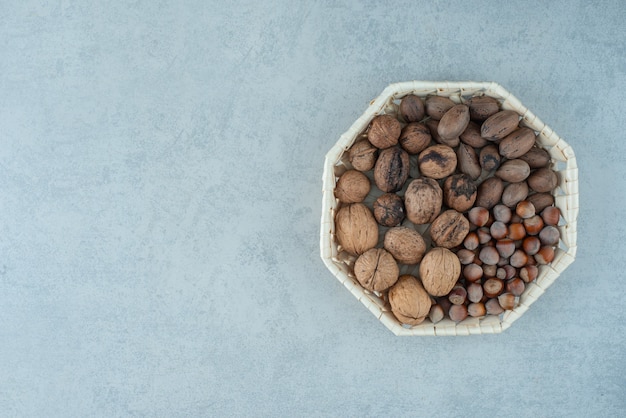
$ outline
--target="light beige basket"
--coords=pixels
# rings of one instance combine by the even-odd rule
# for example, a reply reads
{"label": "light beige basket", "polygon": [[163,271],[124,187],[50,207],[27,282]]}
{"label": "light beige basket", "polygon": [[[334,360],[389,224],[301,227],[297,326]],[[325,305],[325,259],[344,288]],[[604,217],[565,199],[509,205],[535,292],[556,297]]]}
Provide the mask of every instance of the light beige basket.
{"label": "light beige basket", "polygon": [[[578,213],[578,172],[573,149],[551,129],[529,110],[515,97],[501,86],[492,82],[442,82],[413,81],[391,84],[378,96],[330,150],[325,157],[323,177],[323,199],[320,242],[321,256],[325,264],[341,283],[376,316],[395,335],[404,336],[493,334],[503,332],[528,309],[575,259],[577,244],[576,221]],[[540,267],[537,279],[528,284],[515,309],[506,311],[500,316],[488,316],[481,318],[468,318],[458,323],[445,319],[435,324],[427,320],[421,324],[411,327],[403,326],[385,306],[384,302],[378,296],[363,289],[353,275],[352,268],[354,258],[338,248],[335,236],[335,214],[338,209],[338,202],[334,195],[335,184],[338,176],[351,167],[344,154],[366,130],[373,117],[380,114],[396,114],[400,98],[408,94],[413,94],[423,97],[431,95],[445,96],[458,103],[476,95],[486,95],[499,99],[502,108],[514,110],[523,116],[521,124],[535,130],[538,134],[537,142],[547,150],[552,158],[551,168],[557,172],[559,183],[554,193],[556,206],[561,210],[563,220],[559,226],[561,238],[552,263]],[[416,268],[408,270],[409,266],[402,266],[401,274],[415,274]],[[370,208],[373,199],[365,202]]]}

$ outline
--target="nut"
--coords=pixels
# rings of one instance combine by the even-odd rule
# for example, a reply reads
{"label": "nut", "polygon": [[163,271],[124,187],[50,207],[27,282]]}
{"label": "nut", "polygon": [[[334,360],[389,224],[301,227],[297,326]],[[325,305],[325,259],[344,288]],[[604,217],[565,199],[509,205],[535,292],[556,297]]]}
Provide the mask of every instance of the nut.
{"label": "nut", "polygon": [[501,140],[518,128],[519,119],[519,115],[515,112],[511,110],[504,110],[490,116],[489,118],[485,120],[481,126],[481,136],[486,139],[492,141]]}
{"label": "nut", "polygon": [[432,138],[430,130],[424,123],[418,123],[414,122],[408,124],[402,129],[399,141],[402,148],[410,154],[417,154],[424,150],[430,143]]}
{"label": "nut", "polygon": [[455,171],[457,164],[457,158],[453,149],[449,146],[438,144],[427,148],[418,155],[418,163],[419,169],[422,175],[436,179],[442,179],[453,173]]}
{"label": "nut", "polygon": [[423,119],[425,115],[425,111],[424,104],[421,98],[413,94],[409,94],[401,99],[399,107],[399,115],[404,121],[408,123],[415,122],[419,121]]}
{"label": "nut", "polygon": [[488,141],[481,137],[480,132],[480,127],[477,123],[470,120],[465,130],[461,133],[459,137],[460,141],[472,147],[477,148],[481,148],[488,144]]}
{"label": "nut", "polygon": [[443,319],[445,315],[444,311],[441,305],[437,304],[433,304],[431,307],[429,314],[429,318],[434,325]]}
{"label": "nut", "polygon": [[478,157],[474,148],[468,145],[461,143],[456,151],[458,164],[457,164],[459,171],[469,176],[472,180],[476,180],[481,174],[482,169],[479,162]]}
{"label": "nut", "polygon": [[495,173],[495,175],[505,181],[512,183],[524,181],[529,176],[530,172],[530,168],[528,164],[524,161],[520,159],[513,159],[507,161],[503,163]]}
{"label": "nut", "polygon": [[545,149],[534,146],[527,152],[519,158],[525,161],[529,164],[530,168],[533,169],[545,167],[549,164],[551,159],[548,153]]}
{"label": "nut", "polygon": [[453,209],[451,209],[444,212],[440,215],[432,222],[430,230],[430,235],[433,241],[437,246],[447,248],[452,248],[461,244],[469,231],[469,221],[459,212]]}
{"label": "nut", "polygon": [[546,225],[556,226],[559,222],[560,216],[560,212],[559,208],[552,206],[548,206],[541,211],[541,215],[543,220]]}
{"label": "nut", "polygon": [[389,289],[389,300],[392,312],[400,322],[410,325],[416,325],[424,321],[431,311],[432,300],[420,282],[414,277],[410,275],[401,275],[393,286]]}
{"label": "nut", "polygon": [[496,177],[492,177],[485,180],[478,186],[477,193],[477,197],[475,202],[475,206],[484,207],[482,208],[490,209],[494,206],[499,203],[504,189],[504,185],[501,179]]}
{"label": "nut", "polygon": [[453,101],[448,98],[440,96],[429,96],[425,101],[425,110],[427,115],[436,120],[440,120],[447,111],[455,105]]}
{"label": "nut", "polygon": [[401,126],[399,121],[392,115],[379,115],[374,118],[371,123],[367,135],[371,144],[381,149],[387,148],[396,145],[401,133]]}
{"label": "nut", "polygon": [[479,227],[485,226],[489,220],[489,213],[488,209],[478,206],[474,206],[468,213],[468,218],[471,223]]}
{"label": "nut", "polygon": [[452,305],[450,308],[448,315],[449,315],[450,319],[456,322],[459,322],[465,319],[468,315],[468,311],[466,306],[464,305]]}
{"label": "nut", "polygon": [[464,132],[470,120],[469,107],[464,104],[458,104],[449,109],[441,118],[438,127],[438,132],[441,138],[447,140],[458,138],[460,134]]}
{"label": "nut", "polygon": [[381,151],[374,168],[374,180],[377,187],[384,192],[394,192],[400,190],[403,186],[408,177],[410,165],[408,153],[399,147],[396,146],[385,149]]}
{"label": "nut", "polygon": [[461,264],[466,265],[473,263],[474,263],[475,257],[476,257],[474,252],[470,250],[462,248],[457,251],[457,255]]}
{"label": "nut", "polygon": [[399,263],[411,265],[416,264],[420,262],[426,250],[426,243],[420,234],[412,228],[402,226],[398,226],[389,229],[385,234],[383,246]]}
{"label": "nut", "polygon": [[501,157],[498,150],[497,146],[493,144],[490,144],[481,149],[479,157],[479,162],[482,168],[486,171],[491,171],[497,169],[500,165],[501,161]]}
{"label": "nut", "polygon": [[549,193],[535,193],[528,196],[526,200],[533,204],[537,213],[541,213],[546,207],[554,205],[554,197]]}
{"label": "nut", "polygon": [[414,180],[409,184],[404,196],[405,205],[407,217],[413,224],[426,224],[432,222],[439,214],[441,210],[443,197],[443,192],[436,180],[428,178],[420,178]]}
{"label": "nut", "polygon": [[429,294],[433,296],[445,296],[450,292],[456,283],[461,273],[461,266],[458,257],[452,252],[446,248],[436,247],[427,252],[419,266],[420,276],[424,287]]}
{"label": "nut", "polygon": [[499,153],[504,157],[508,159],[513,159],[518,158],[527,153],[533,146],[536,140],[536,136],[533,130],[526,127],[522,127],[507,135],[499,144]]}
{"label": "nut", "polygon": [[474,263],[464,265],[463,271],[463,275],[466,280],[470,282],[478,282],[483,276],[483,271],[482,267]]}
{"label": "nut", "polygon": [[374,218],[370,210],[363,203],[354,203],[343,207],[337,212],[336,219],[336,235],[338,244],[342,246],[344,250],[353,255],[359,255],[376,246],[378,239],[378,227]]}
{"label": "nut", "polygon": [[355,143],[350,149],[348,157],[351,164],[352,164],[353,168],[359,171],[366,171],[370,170],[374,167],[377,157],[378,149],[371,144],[367,139],[363,138]]}
{"label": "nut", "polygon": [[364,174],[359,171],[353,170],[348,170],[341,176],[337,182],[335,190],[335,195],[342,203],[355,203],[362,202],[369,193],[371,188],[369,179]]}
{"label": "nut", "polygon": [[499,102],[495,99],[491,97],[487,96],[476,96],[469,99],[466,103],[469,107],[470,117],[472,120],[481,122],[485,120],[491,116],[499,111]]}
{"label": "nut", "polygon": [[528,197],[529,190],[528,186],[526,182],[522,181],[522,182],[513,183],[509,183],[504,189],[501,199],[503,204],[509,207],[514,207],[521,201]]}
{"label": "nut", "polygon": [[467,309],[469,316],[476,317],[481,317],[486,315],[486,310],[485,305],[481,302],[474,302],[476,303],[472,303],[468,304]]}
{"label": "nut", "polygon": [[370,291],[383,291],[395,284],[399,276],[399,268],[394,258],[385,249],[377,248],[372,248],[358,257],[354,265],[354,272],[357,279],[364,288]]}
{"label": "nut", "polygon": [[439,127],[439,121],[434,119],[429,119],[424,122],[429,129],[432,137],[436,142],[440,144],[449,146],[454,148],[459,145],[460,141],[459,137],[445,138],[440,135],[438,131]]}
{"label": "nut", "polygon": [[557,186],[558,182],[558,178],[555,172],[548,168],[539,168],[531,174],[528,178],[528,183],[529,187],[537,192],[551,192]]}
{"label": "nut", "polygon": [[443,186],[444,202],[447,206],[460,212],[465,212],[472,208],[477,196],[477,188],[476,186],[470,177],[464,174],[457,174],[448,177],[445,181]]}
{"label": "nut", "polygon": [[385,193],[376,199],[373,204],[373,210],[376,221],[382,226],[391,227],[399,225],[406,217],[403,199],[394,193]]}

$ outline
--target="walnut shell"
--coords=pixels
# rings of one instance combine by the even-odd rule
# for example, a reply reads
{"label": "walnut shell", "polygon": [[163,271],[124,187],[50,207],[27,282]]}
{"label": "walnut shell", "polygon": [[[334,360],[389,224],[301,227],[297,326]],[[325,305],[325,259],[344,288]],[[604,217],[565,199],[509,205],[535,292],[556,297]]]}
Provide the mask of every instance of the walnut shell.
{"label": "walnut shell", "polygon": [[391,227],[399,225],[405,219],[406,215],[404,203],[401,197],[394,193],[385,193],[376,199],[373,204],[373,210],[376,221],[382,226]]}
{"label": "walnut shell", "polygon": [[424,104],[420,97],[410,94],[401,99],[399,107],[399,114],[404,121],[408,123],[412,122],[416,122],[422,120],[425,115],[425,111]]}
{"label": "walnut shell", "polygon": [[469,107],[464,104],[458,104],[449,109],[442,117],[438,126],[438,132],[441,138],[448,140],[459,137],[459,135],[463,133],[468,125],[470,120]]}
{"label": "walnut shell", "polygon": [[349,151],[348,158],[354,169],[361,171],[369,171],[374,167],[377,157],[378,149],[370,143],[367,139],[363,138],[352,145]]}
{"label": "walnut shell", "polygon": [[444,198],[444,203],[449,207],[459,212],[465,212],[472,208],[477,196],[477,187],[470,177],[465,174],[457,174],[449,177],[445,180],[443,188]]}
{"label": "walnut shell", "polygon": [[429,178],[419,178],[410,182],[405,192],[404,199],[407,218],[414,224],[426,224],[432,222],[439,214],[441,210],[443,199],[443,191],[436,180]]}
{"label": "walnut shell", "polygon": [[499,203],[504,189],[504,184],[500,178],[494,177],[485,179],[478,187],[475,206],[483,207],[489,209]]}
{"label": "walnut shell", "polygon": [[469,232],[469,220],[459,212],[453,209],[449,209],[441,214],[432,222],[430,230],[430,235],[435,245],[446,248],[452,248],[461,244]]}
{"label": "walnut shell", "polygon": [[385,290],[395,284],[399,276],[399,268],[395,260],[389,252],[381,248],[372,248],[361,255],[357,259],[354,266],[354,272],[357,279],[364,288],[370,291],[376,291],[380,292]]}
{"label": "walnut shell", "polygon": [[459,171],[469,176],[472,180],[476,180],[481,175],[482,169],[479,162],[478,156],[474,148],[462,142],[457,149],[457,164]]}
{"label": "walnut shell", "polygon": [[336,214],[335,232],[338,244],[342,246],[345,251],[353,255],[359,255],[376,246],[378,239],[378,226],[369,208],[361,203],[353,203],[341,208]]}
{"label": "walnut shell", "polygon": [[446,112],[456,104],[450,99],[446,97],[438,96],[428,96],[425,101],[425,110],[427,115],[436,120],[440,120]]}
{"label": "walnut shell", "polygon": [[430,130],[424,123],[408,123],[402,130],[399,142],[402,148],[410,154],[417,154],[425,149],[430,143],[432,138]]}
{"label": "walnut shell", "polygon": [[461,266],[458,257],[451,251],[445,248],[437,247],[427,252],[420,264],[419,271],[423,286],[428,293],[433,296],[445,296],[451,291],[461,274]]}
{"label": "walnut shell", "polygon": [[537,192],[551,192],[557,186],[558,182],[558,178],[555,172],[548,168],[541,168],[534,171],[528,178],[528,184],[530,188]]}
{"label": "walnut shell", "polygon": [[453,173],[456,169],[457,163],[457,158],[453,149],[446,145],[437,144],[427,148],[418,155],[418,163],[419,169],[422,175],[436,179],[442,179]]}
{"label": "walnut shell", "polygon": [[389,289],[389,300],[392,312],[400,322],[410,325],[417,325],[424,321],[428,315],[432,304],[432,300],[418,279],[410,275],[402,275],[394,285]]}
{"label": "walnut shell", "polygon": [[384,192],[394,192],[401,189],[408,178],[410,166],[409,157],[408,153],[399,147],[396,146],[385,149],[381,151],[374,168],[374,181],[378,188]]}
{"label": "walnut shell", "polygon": [[396,145],[401,133],[401,124],[393,115],[378,115],[372,121],[368,133],[368,139],[373,145],[380,149],[384,149]]}
{"label": "walnut shell", "polygon": [[369,179],[364,174],[359,171],[353,170],[349,170],[342,174],[337,182],[335,190],[335,195],[342,203],[355,203],[362,202],[369,193],[371,187]]}
{"label": "walnut shell", "polygon": [[384,247],[399,263],[411,265],[416,264],[420,262],[426,250],[426,244],[422,236],[414,229],[402,226],[398,226],[389,229],[385,234],[384,239]]}
{"label": "walnut shell", "polygon": [[481,136],[486,139],[492,141],[496,141],[502,139],[517,129],[519,122],[519,116],[515,111],[509,110],[503,110],[494,114],[484,121],[481,127]]}

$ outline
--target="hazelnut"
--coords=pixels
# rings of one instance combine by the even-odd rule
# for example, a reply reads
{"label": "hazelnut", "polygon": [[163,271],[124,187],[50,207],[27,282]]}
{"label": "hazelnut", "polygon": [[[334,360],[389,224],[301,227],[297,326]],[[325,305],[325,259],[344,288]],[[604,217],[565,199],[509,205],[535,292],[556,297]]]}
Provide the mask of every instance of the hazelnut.
{"label": "hazelnut", "polygon": [[520,269],[519,276],[525,283],[529,283],[536,279],[538,275],[538,267],[535,265],[526,265]]}
{"label": "hazelnut", "polygon": [[445,315],[444,311],[441,305],[437,304],[433,304],[435,305],[432,305],[429,314],[429,318],[434,325],[443,319]]}
{"label": "hazelnut", "polygon": [[505,310],[511,310],[515,308],[515,295],[514,295],[510,293],[504,293],[498,296],[498,301],[501,307]]}
{"label": "hazelnut", "polygon": [[477,249],[478,248],[480,244],[478,236],[476,232],[469,232],[465,238],[463,242],[463,246],[468,250],[472,251]]}
{"label": "hazelnut", "polygon": [[369,179],[361,172],[354,170],[349,170],[340,176],[335,189],[335,195],[342,203],[355,203],[362,202],[370,192],[371,185]]}
{"label": "hazelnut", "polygon": [[489,218],[489,213],[488,209],[482,207],[476,206],[471,209],[468,213],[468,218],[471,223],[479,227],[486,225]]}
{"label": "hazelnut", "polygon": [[418,154],[430,145],[431,139],[431,134],[429,128],[423,123],[415,123],[410,123],[403,128],[401,134],[399,141],[400,144],[403,149],[410,154]]}
{"label": "hazelnut", "polygon": [[540,239],[535,236],[528,236],[523,240],[522,247],[524,251],[527,255],[532,255],[536,254],[539,250],[541,246],[541,244]]}
{"label": "hazelnut", "polygon": [[526,265],[528,261],[528,257],[526,253],[521,249],[517,249],[511,256],[509,260],[511,266],[515,267],[516,268],[520,268]]}
{"label": "hazelnut", "polygon": [[558,225],[560,217],[560,212],[559,208],[552,206],[548,206],[541,211],[541,216],[543,220],[545,225],[555,226]]}
{"label": "hazelnut", "polygon": [[474,303],[479,302],[482,300],[484,295],[482,286],[478,283],[470,283],[467,287],[467,298],[469,301]]}
{"label": "hazelnut", "polygon": [[508,206],[501,204],[499,204],[494,206],[492,210],[493,212],[494,219],[501,222],[506,223],[510,222],[512,214],[511,210]]}
{"label": "hazelnut", "polygon": [[555,252],[554,247],[550,246],[542,246],[538,252],[534,256],[534,258],[538,264],[548,264],[552,262],[554,260],[555,256]]}
{"label": "hazelnut", "polygon": [[378,227],[374,218],[370,210],[363,203],[353,203],[341,208],[337,213],[336,217],[335,232],[338,244],[342,246],[344,250],[353,255],[359,255],[370,249],[375,247],[378,241]]}
{"label": "hazelnut", "polygon": [[483,294],[489,298],[497,297],[504,289],[504,284],[502,280],[495,278],[488,278],[483,284]]}
{"label": "hazelnut", "polygon": [[482,267],[474,263],[464,265],[463,272],[463,276],[467,281],[472,282],[476,282],[480,280],[483,276],[483,271]]}
{"label": "hazelnut", "polygon": [[466,236],[469,232],[469,221],[459,212],[453,209],[451,209],[444,212],[435,219],[431,224],[430,231],[430,235],[433,241],[437,246],[447,248],[452,248],[461,244]]}
{"label": "hazelnut", "polygon": [[391,147],[381,151],[374,167],[374,180],[377,187],[384,192],[394,192],[400,190],[408,178],[410,165],[409,164],[409,157],[408,153],[399,147]]}
{"label": "hazelnut", "polygon": [[358,257],[354,265],[354,272],[357,279],[364,288],[370,291],[383,291],[389,288],[398,280],[399,274],[399,269],[395,259],[386,250],[379,248],[372,248]]}
{"label": "hazelnut", "polygon": [[452,305],[450,308],[448,315],[452,321],[459,322],[465,319],[468,315],[468,311],[466,306],[464,305]]}
{"label": "hazelnut", "polygon": [[457,164],[457,159],[456,154],[452,148],[446,145],[437,144],[427,148],[418,155],[418,162],[419,170],[424,176],[436,179],[442,179],[450,175],[455,171]]}
{"label": "hazelnut", "polygon": [[529,201],[520,201],[516,206],[516,214],[517,214],[523,219],[529,218],[535,215],[535,206]]}
{"label": "hazelnut", "polygon": [[349,151],[348,157],[353,168],[359,171],[369,171],[374,167],[377,157],[378,149],[371,144],[367,139],[363,138],[352,145]]}
{"label": "hazelnut", "polygon": [[416,122],[422,120],[425,115],[425,109],[424,104],[421,98],[413,94],[409,94],[401,99],[399,107],[399,114],[402,119],[408,123],[412,122]]}
{"label": "hazelnut", "polygon": [[446,248],[436,247],[427,252],[419,266],[420,277],[425,288],[430,295],[435,296],[442,296],[447,295],[457,282],[461,272],[461,266],[458,257],[452,252]]}
{"label": "hazelnut", "polygon": [[416,264],[420,262],[426,250],[426,243],[420,234],[412,228],[402,226],[398,226],[389,229],[385,234],[384,239],[384,247],[399,263],[411,265]]}
{"label": "hazelnut", "polygon": [[525,289],[525,284],[523,280],[519,278],[513,278],[509,280],[508,280],[506,284],[506,292],[508,292],[514,295],[515,296],[521,296]]}
{"label": "hazelnut", "polygon": [[496,248],[500,256],[508,259],[514,252],[516,248],[515,249],[515,244],[513,240],[509,239],[501,239],[496,242]]}
{"label": "hazelnut", "polygon": [[539,234],[539,239],[542,245],[557,245],[560,238],[560,234],[558,229],[554,226],[548,225],[541,230]]}
{"label": "hazelnut", "polygon": [[410,325],[416,325],[424,321],[431,309],[432,302],[430,297],[420,282],[414,277],[410,275],[401,275],[396,282],[389,290],[389,300],[392,312],[400,322]]}
{"label": "hazelnut", "polygon": [[506,224],[504,222],[500,221],[494,221],[490,227],[490,234],[494,239],[499,240],[505,238],[508,234],[508,228]]}
{"label": "hazelnut", "polygon": [[473,263],[475,258],[475,255],[473,251],[465,249],[460,249],[457,251],[457,255],[461,264],[465,265]]}
{"label": "hazelnut", "polygon": [[544,225],[542,218],[538,215],[534,215],[534,216],[524,219],[523,222],[524,227],[528,235],[538,235],[542,229]]}
{"label": "hazelnut", "polygon": [[424,224],[431,223],[439,214],[441,210],[443,197],[443,192],[436,180],[428,178],[419,178],[410,182],[404,196],[405,206],[408,219],[415,224]]}
{"label": "hazelnut", "polygon": [[479,241],[480,244],[485,245],[487,244],[491,241],[492,237],[491,237],[489,228],[485,227],[481,227],[476,230],[476,231]]}
{"label": "hazelnut", "polygon": [[459,305],[465,303],[467,297],[467,293],[466,289],[462,286],[461,285],[457,285],[448,293],[448,298],[452,304]]}
{"label": "hazelnut", "polygon": [[491,298],[493,299],[489,299],[485,304],[485,307],[488,314],[493,315],[499,315],[504,312],[504,309],[501,307],[497,298]]}
{"label": "hazelnut", "polygon": [[484,277],[488,278],[492,278],[496,277],[497,267],[496,265],[490,264],[484,264],[482,265],[483,273]]}
{"label": "hazelnut", "polygon": [[[479,258],[484,264],[491,265],[495,265],[499,260],[500,256],[496,248],[490,246],[486,246],[481,249],[479,254]],[[484,271],[484,266],[483,269]]]}
{"label": "hazelnut", "polygon": [[508,238],[509,238],[515,241],[523,239],[526,235],[526,231],[522,223],[520,223],[514,222],[516,223],[512,223],[509,225],[509,229]]}
{"label": "hazelnut", "polygon": [[472,303],[468,304],[467,309],[469,316],[476,317],[481,317],[486,315],[486,310],[485,305],[481,302],[474,302],[476,303]]}
{"label": "hazelnut", "polygon": [[445,181],[443,186],[444,202],[447,206],[460,212],[465,212],[472,208],[477,196],[477,189],[470,177],[464,174],[457,174],[448,177]]}
{"label": "hazelnut", "polygon": [[385,193],[376,199],[373,204],[373,210],[376,221],[382,226],[391,227],[401,224],[405,217],[405,211],[403,199],[394,193]]}
{"label": "hazelnut", "polygon": [[373,118],[367,133],[370,143],[380,149],[384,149],[396,145],[401,133],[401,124],[396,118],[391,115],[380,115]]}

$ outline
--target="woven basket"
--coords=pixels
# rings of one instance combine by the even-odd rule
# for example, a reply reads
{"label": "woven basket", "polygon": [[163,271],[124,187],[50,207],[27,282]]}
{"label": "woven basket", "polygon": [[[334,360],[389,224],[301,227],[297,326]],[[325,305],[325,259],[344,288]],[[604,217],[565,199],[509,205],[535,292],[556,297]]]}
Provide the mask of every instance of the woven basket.
{"label": "woven basket", "polygon": [[[442,82],[413,81],[391,84],[372,102],[366,110],[342,136],[326,155],[323,176],[323,199],[320,243],[321,257],[328,268],[343,285],[359,300],[393,333],[400,336],[423,336],[430,335],[445,336],[501,333],[527,311],[530,307],[574,260],[576,253],[576,221],[578,213],[578,173],[574,151],[569,145],[502,86],[492,82]],[[358,138],[363,135],[372,119],[378,114],[396,114],[400,98],[408,94],[414,94],[421,97],[436,95],[448,97],[456,103],[460,103],[473,96],[486,95],[501,101],[501,108],[514,110],[523,116],[520,125],[529,127],[537,132],[537,142],[548,151],[552,159],[551,167],[557,174],[559,181],[554,193],[556,206],[561,210],[563,220],[559,224],[561,238],[552,264],[539,266],[539,274],[536,280],[528,284],[515,309],[506,311],[499,316],[486,316],[482,318],[468,318],[458,323],[446,319],[434,324],[427,319],[421,324],[410,327],[400,324],[379,296],[362,288],[351,271],[355,258],[338,249],[334,220],[339,203],[333,194],[338,176],[350,168],[346,152]],[[401,266],[401,274],[417,274],[417,266]],[[377,196],[373,195],[364,202],[369,208]]]}

